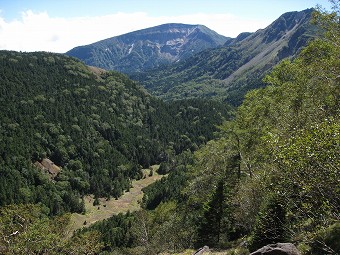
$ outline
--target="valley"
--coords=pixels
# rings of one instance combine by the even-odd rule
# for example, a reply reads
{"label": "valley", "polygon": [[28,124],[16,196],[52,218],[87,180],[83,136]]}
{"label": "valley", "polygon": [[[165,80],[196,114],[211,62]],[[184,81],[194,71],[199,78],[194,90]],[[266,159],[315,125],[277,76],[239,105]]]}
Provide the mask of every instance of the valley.
{"label": "valley", "polygon": [[266,28],[257,31],[253,33],[243,34],[236,38],[229,40],[222,46],[205,50],[193,56],[170,65],[161,67],[144,72],[132,73],[130,77],[138,81],[152,94],[165,100],[176,100],[186,98],[198,97],[205,98],[217,98],[237,106],[242,102],[245,94],[250,90],[264,86],[262,80],[267,73],[284,58],[294,58],[308,42],[317,37],[318,31],[310,22],[313,10],[308,9],[303,11],[286,13],[281,16]]}
{"label": "valley", "polygon": [[292,255],[282,249],[289,249],[303,255],[335,255],[340,253],[339,235],[340,229],[339,151],[340,147],[340,73],[340,5],[339,1],[332,1],[332,11],[309,9],[284,13],[266,27],[251,33],[245,31],[235,38],[225,37],[202,25],[170,23],[143,29],[74,48],[64,54],[40,51],[28,52],[0,50],[0,254],[93,255],[118,255],[192,254],[200,248],[205,247],[199,254],[249,255],[262,253],[258,249],[277,250],[281,254]]}
{"label": "valley", "polygon": [[85,207],[85,213],[83,214],[76,213],[72,214],[71,219],[70,228],[69,230],[71,234],[74,231],[83,227],[87,227],[96,222],[109,218],[113,215],[119,214],[120,213],[133,212],[141,209],[140,205],[143,197],[142,189],[150,185],[156,181],[161,179],[164,175],[157,174],[157,170],[159,166],[152,166],[153,172],[152,176],[150,176],[150,170],[143,170],[143,178],[139,180],[133,180],[131,185],[132,187],[121,196],[117,199],[111,198],[109,201],[105,198],[99,198],[99,205],[93,205],[95,199],[93,195],[88,195],[84,197]]}

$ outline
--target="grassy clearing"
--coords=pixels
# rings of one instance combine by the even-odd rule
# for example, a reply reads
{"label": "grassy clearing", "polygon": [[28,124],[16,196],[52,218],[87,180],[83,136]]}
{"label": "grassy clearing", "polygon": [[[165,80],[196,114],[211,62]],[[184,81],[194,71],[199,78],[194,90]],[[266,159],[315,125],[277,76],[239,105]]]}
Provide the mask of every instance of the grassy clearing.
{"label": "grassy clearing", "polygon": [[138,180],[134,180],[132,183],[132,187],[129,192],[125,192],[119,199],[112,199],[107,201],[105,198],[100,198],[100,205],[96,206],[93,206],[94,197],[91,195],[84,197],[86,213],[84,214],[80,214],[74,213],[71,217],[71,222],[70,233],[85,226],[84,222],[86,222],[86,227],[98,221],[106,219],[110,217],[115,214],[124,213],[128,211],[135,211],[140,209],[140,203],[138,203],[142,200],[143,194],[142,189],[163,177],[163,175],[158,175],[156,172],[159,166],[153,166],[153,175],[149,177],[150,169],[143,170],[145,178]]}

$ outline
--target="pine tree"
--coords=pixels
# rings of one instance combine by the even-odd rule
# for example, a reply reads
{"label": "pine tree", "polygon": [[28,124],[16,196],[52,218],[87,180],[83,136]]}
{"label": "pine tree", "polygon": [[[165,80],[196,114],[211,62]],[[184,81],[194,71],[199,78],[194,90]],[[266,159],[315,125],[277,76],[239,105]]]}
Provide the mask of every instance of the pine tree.
{"label": "pine tree", "polygon": [[225,198],[224,193],[224,182],[220,181],[218,184],[216,189],[212,196],[210,201],[206,205],[204,209],[204,215],[202,219],[201,225],[199,226],[198,233],[197,246],[201,247],[201,246],[205,245],[212,246],[216,245],[220,240],[221,226],[223,214],[223,206]]}
{"label": "pine tree", "polygon": [[250,246],[250,250],[255,250],[265,245],[274,243],[283,242],[287,241],[288,234],[286,226],[286,211],[284,207],[282,202],[278,196],[272,195],[268,200],[259,214],[255,225],[252,237],[252,241]]}

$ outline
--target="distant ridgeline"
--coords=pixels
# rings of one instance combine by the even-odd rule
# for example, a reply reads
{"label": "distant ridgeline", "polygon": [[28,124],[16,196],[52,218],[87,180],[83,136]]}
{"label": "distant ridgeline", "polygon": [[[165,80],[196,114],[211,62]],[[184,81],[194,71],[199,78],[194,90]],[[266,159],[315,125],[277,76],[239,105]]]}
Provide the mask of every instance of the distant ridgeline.
{"label": "distant ridgeline", "polygon": [[144,29],[118,36],[102,40],[89,45],[81,46],[72,49],[65,54],[76,57],[82,60],[86,64],[110,70],[114,70],[125,73],[129,73],[142,72],[157,67],[170,64],[189,57],[199,52],[208,48],[213,48],[222,45],[230,39],[219,34],[202,25],[192,25],[171,23]]}
{"label": "distant ridgeline", "polygon": [[129,189],[132,178],[141,178],[141,167],[147,167],[151,164],[159,163],[167,158],[168,153],[176,154],[184,150],[194,150],[213,137],[213,133],[228,115],[229,108],[220,103],[206,100],[191,100],[166,103],[152,97],[137,84],[124,75],[86,66],[79,61],[65,55],[39,52],[35,53],[24,53],[0,51],[0,206],[12,203],[42,203],[49,214],[60,214],[66,211],[83,211],[83,204],[79,198],[82,194],[92,193],[96,196],[119,197],[123,191]]}
{"label": "distant ridgeline", "polygon": [[204,50],[190,57],[177,62],[170,65],[161,67],[157,69],[133,74],[130,78],[140,81],[143,85],[150,93],[166,100],[176,100],[184,98],[206,98],[217,97],[227,101],[235,105],[239,105],[247,91],[264,86],[262,79],[278,62],[285,58],[294,57],[311,40],[318,34],[315,25],[310,24],[311,16],[313,9],[308,9],[303,11],[286,13],[280,17],[265,29],[261,29],[254,33],[242,33],[234,39],[229,39],[221,46]]}
{"label": "distant ridgeline", "polygon": [[245,32],[234,38],[224,37],[202,25],[166,24],[137,31],[103,40],[89,45],[80,46],[70,50],[66,54],[81,59],[84,63],[109,70],[114,70],[129,74],[132,79],[137,80],[152,94],[166,100],[176,100],[186,98],[206,98],[217,97],[235,105],[239,105],[247,91],[264,86],[262,79],[269,71],[284,58],[294,58],[298,52],[317,36],[317,28],[310,23],[313,9],[307,9],[303,11],[285,13],[267,27],[252,33]]}
{"label": "distant ridgeline", "polygon": [[[340,1],[333,1],[333,13],[317,12],[312,16],[320,31],[310,24],[312,10],[286,13],[267,28],[253,33],[243,33],[235,39],[225,38],[224,46],[207,49],[167,67],[133,76],[160,99],[152,96],[136,82],[122,74],[86,65],[72,57],[60,54],[0,51],[0,234],[0,254],[178,254],[188,248],[209,247],[225,254],[249,254],[268,244],[293,242],[302,254],[340,254],[339,236],[340,230],[339,147],[340,119],[339,97],[340,35]],[[99,197],[116,198],[131,187],[131,178],[142,178],[142,168],[159,163],[158,174],[169,174],[143,189],[144,197],[139,203],[143,209],[135,212],[117,215],[89,226],[92,221],[78,221],[85,227],[69,238],[64,238],[69,232],[70,214],[63,212],[84,212],[85,203],[83,195],[93,193],[95,205]],[[163,52],[174,53],[177,46],[185,45],[182,40],[166,37]],[[137,32],[151,40],[157,38],[159,30],[167,25]],[[193,37],[204,38],[200,25],[187,30]],[[241,105],[231,113],[231,108],[222,104],[223,100]],[[126,52],[134,55],[137,45],[130,41]],[[153,45],[150,41],[140,48],[146,51]],[[172,27],[168,36],[180,33]],[[245,91],[262,86],[266,86],[248,92],[243,101]],[[101,214],[101,206],[94,210]],[[134,33],[128,35],[132,41]]]}

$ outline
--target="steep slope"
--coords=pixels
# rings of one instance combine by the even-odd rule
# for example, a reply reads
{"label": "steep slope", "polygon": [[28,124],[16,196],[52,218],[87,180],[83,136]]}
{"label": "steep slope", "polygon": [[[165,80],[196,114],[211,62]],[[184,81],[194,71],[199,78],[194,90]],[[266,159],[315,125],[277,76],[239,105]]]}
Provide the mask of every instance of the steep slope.
{"label": "steep slope", "polygon": [[[166,159],[169,150],[173,153],[179,153],[183,150],[189,149],[193,150],[205,140],[211,139],[216,125],[220,124],[227,113],[226,107],[219,103],[200,100],[188,101],[166,104],[152,97],[142,88],[124,75],[86,66],[78,60],[64,55],[39,52],[35,53],[24,53],[0,51],[0,206],[13,203],[41,203],[45,205],[49,213],[54,215],[67,211],[82,211],[82,205],[79,196],[90,193],[98,196],[109,197],[119,197],[123,191],[130,188],[131,180],[142,177],[141,167]],[[62,168],[52,179],[38,165],[43,160]]]}
{"label": "steep slope", "polygon": [[292,12],[284,14],[266,28],[253,33],[242,33],[236,38],[227,41],[223,47],[205,50],[187,59],[167,67],[161,68],[144,73],[131,75],[131,77],[141,82],[151,93],[167,100],[171,100],[190,97],[221,97],[234,104],[239,104],[242,100],[244,94],[251,89],[262,85],[261,80],[267,71],[269,70],[281,60],[287,57],[294,57],[316,34],[316,30],[310,23],[311,15],[314,9],[308,9],[300,12]]}
{"label": "steep slope", "polygon": [[205,49],[222,45],[226,42],[228,38],[218,34],[204,26],[200,25],[171,24],[162,25],[137,31],[103,40],[89,45],[77,47],[67,52],[66,55],[77,57],[89,65],[97,66],[106,69],[119,71],[125,73],[144,71],[153,68],[163,65],[169,64],[186,58]]}

